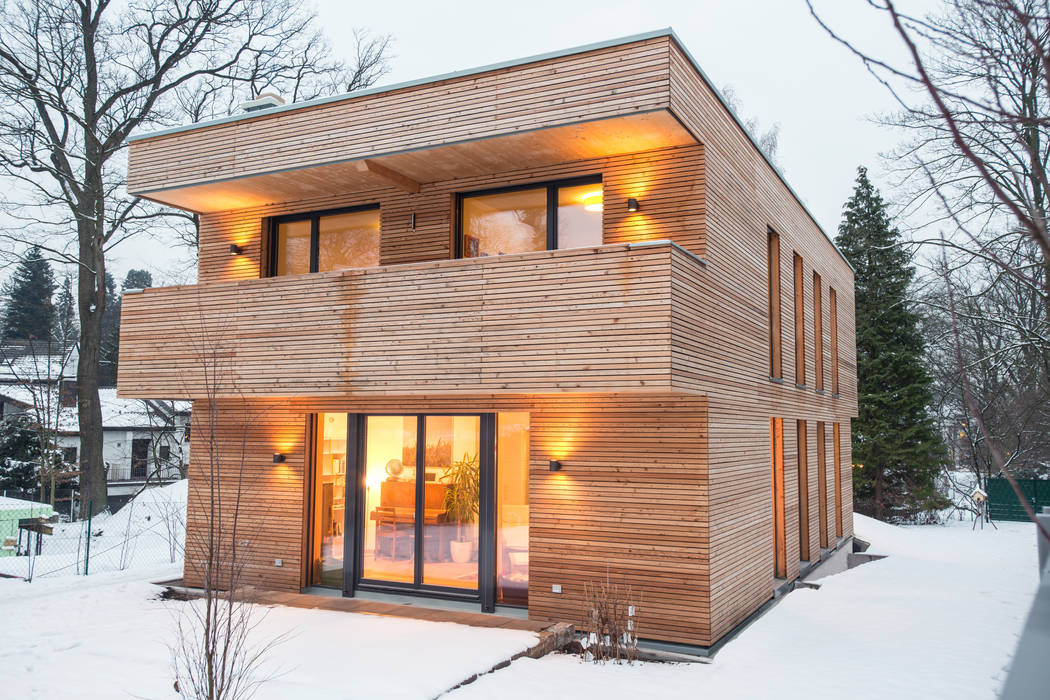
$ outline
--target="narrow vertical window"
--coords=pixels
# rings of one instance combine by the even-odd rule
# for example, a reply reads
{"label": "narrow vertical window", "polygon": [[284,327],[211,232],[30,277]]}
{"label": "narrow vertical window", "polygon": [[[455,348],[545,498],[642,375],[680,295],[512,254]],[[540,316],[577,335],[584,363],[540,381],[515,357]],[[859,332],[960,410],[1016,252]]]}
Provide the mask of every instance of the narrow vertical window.
{"label": "narrow vertical window", "polygon": [[795,370],[796,384],[804,387],[806,383],[805,368],[805,338],[803,260],[801,256],[796,253],[793,260],[794,272],[794,320],[795,332],[794,336],[795,352]]}
{"label": "narrow vertical window", "polygon": [[827,506],[826,447],[825,424],[818,421],[816,425],[817,449],[818,513],[819,521],[819,541],[822,548],[828,547]]}
{"label": "narrow vertical window", "polygon": [[768,229],[767,252],[768,310],[770,360],[769,365],[770,377],[776,379],[782,378],[781,337],[780,266],[780,247],[779,236],[774,230]]}
{"label": "narrow vertical window", "polygon": [[797,423],[797,459],[798,487],[800,559],[804,561],[810,561],[809,532],[808,456],[807,435],[807,422],[800,419]]}
{"label": "narrow vertical window", "polygon": [[783,430],[783,418],[771,418],[771,454],[772,476],[773,512],[774,557],[774,575],[778,578],[786,578],[786,550],[785,527]]}
{"label": "narrow vertical window", "polygon": [[814,271],[813,276],[813,307],[815,362],[815,389],[822,392],[824,388],[823,373],[823,330],[822,307],[822,283],[820,275]]}
{"label": "narrow vertical window", "polygon": [[829,287],[830,338],[831,370],[832,394],[835,395],[839,394],[839,370],[838,347],[837,306],[837,295],[835,289]]}
{"label": "narrow vertical window", "polygon": [[834,470],[835,516],[835,530],[837,538],[841,538],[843,534],[842,499],[840,429],[840,423],[833,423],[833,437],[834,443],[833,448]]}

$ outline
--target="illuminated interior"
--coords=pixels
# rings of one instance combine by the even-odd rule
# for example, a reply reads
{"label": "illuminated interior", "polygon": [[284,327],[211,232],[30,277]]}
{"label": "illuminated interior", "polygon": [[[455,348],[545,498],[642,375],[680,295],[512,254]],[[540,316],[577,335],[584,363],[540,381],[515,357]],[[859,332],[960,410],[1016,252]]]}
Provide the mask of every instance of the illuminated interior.
{"label": "illuminated interior", "polygon": [[[577,185],[556,185],[466,196],[461,201],[461,255],[468,258],[540,251],[548,249],[549,242],[553,241],[558,249],[598,246],[603,242],[602,231],[603,192],[601,181]],[[556,223],[548,219],[548,210],[556,205]]]}
{"label": "illuminated interior", "polygon": [[496,511],[497,578],[496,599],[499,604],[527,605],[529,568],[529,500],[528,495],[530,427],[530,417],[528,412],[497,413],[496,438],[496,479],[497,485]]}
{"label": "illuminated interior", "polygon": [[317,416],[315,444],[314,515],[313,562],[310,581],[314,585],[342,587],[344,514],[345,508],[347,415],[343,413],[322,413]]}
{"label": "illuminated interior", "polygon": [[[483,429],[481,415],[431,415],[365,416],[364,425],[362,512],[357,516],[362,582],[409,584],[476,591],[483,576],[495,581],[496,601],[501,604],[527,605],[529,565],[529,414],[523,411],[496,414],[494,441],[496,454],[482,455]],[[341,587],[343,572],[343,533],[348,415],[330,413],[318,415],[316,434],[313,585]],[[494,570],[479,572],[479,535],[482,492],[482,463],[496,464],[485,489],[494,489]]]}

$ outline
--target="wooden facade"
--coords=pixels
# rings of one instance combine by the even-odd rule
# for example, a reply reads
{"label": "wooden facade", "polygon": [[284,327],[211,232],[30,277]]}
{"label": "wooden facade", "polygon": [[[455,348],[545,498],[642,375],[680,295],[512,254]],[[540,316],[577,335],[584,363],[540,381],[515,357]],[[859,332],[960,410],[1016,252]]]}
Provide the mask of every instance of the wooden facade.
{"label": "wooden facade", "polygon": [[[136,194],[201,213],[199,284],[128,294],[123,301],[118,388],[123,396],[194,398],[195,442],[208,426],[221,455],[218,483],[229,488],[240,469],[250,476],[243,527],[256,534],[246,572],[265,586],[297,590],[306,585],[310,415],[321,413],[529,412],[528,611],[533,619],[579,621],[584,584],[612,572],[640,592],[642,637],[695,645],[712,645],[770,598],[779,578],[797,578],[805,555],[813,562],[852,537],[850,420],[857,412],[852,270],[775,170],[758,151],[671,32],[658,33],[461,74],[145,136],[130,144],[129,187]],[[599,175],[604,193],[601,246],[456,260],[457,193]],[[267,278],[267,236],[273,216],[378,203],[381,223],[379,267]],[[203,527],[208,452],[193,445],[189,538]],[[186,574],[192,581],[196,558],[189,546]],[[782,371],[782,354],[798,361]]]}

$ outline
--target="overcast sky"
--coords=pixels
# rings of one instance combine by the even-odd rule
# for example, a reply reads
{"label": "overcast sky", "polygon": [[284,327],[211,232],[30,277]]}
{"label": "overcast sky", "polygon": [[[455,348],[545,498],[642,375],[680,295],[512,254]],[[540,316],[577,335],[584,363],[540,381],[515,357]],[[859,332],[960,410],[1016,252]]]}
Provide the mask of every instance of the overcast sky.
{"label": "overcast sky", "polygon": [[[761,129],[780,124],[778,163],[786,178],[830,235],[835,235],[844,201],[850,195],[857,165],[868,165],[876,184],[885,184],[878,155],[899,143],[900,135],[871,122],[870,117],[893,109],[892,97],[845,48],[835,43],[812,19],[804,0],[666,0],[582,2],[531,0],[523,3],[474,0],[467,2],[350,2],[346,0],[318,0],[316,8],[336,51],[351,51],[345,39],[355,27],[393,36],[391,70],[380,83],[397,83],[671,26],[717,87],[733,86],[743,118],[757,117]],[[815,0],[816,9],[839,31],[882,56],[902,57],[901,46],[885,16],[870,9],[864,0]],[[112,267],[118,282],[129,267],[144,267],[162,273],[171,258],[153,243],[132,242],[119,248]]]}

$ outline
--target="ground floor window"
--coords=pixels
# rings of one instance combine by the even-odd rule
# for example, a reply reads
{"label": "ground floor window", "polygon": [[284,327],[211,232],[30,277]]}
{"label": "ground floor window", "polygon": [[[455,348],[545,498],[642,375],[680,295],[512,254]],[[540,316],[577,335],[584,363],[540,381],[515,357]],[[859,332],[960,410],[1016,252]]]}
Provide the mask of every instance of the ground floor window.
{"label": "ground floor window", "polygon": [[487,609],[497,604],[526,605],[528,592],[528,534],[529,414],[523,411],[493,414],[421,415],[373,415],[322,413],[315,416],[311,585],[340,587],[349,594],[358,588],[415,589],[429,593],[478,598]]}

